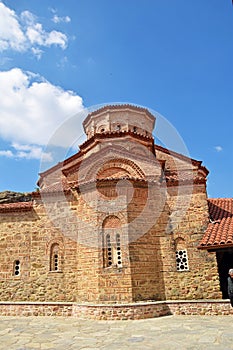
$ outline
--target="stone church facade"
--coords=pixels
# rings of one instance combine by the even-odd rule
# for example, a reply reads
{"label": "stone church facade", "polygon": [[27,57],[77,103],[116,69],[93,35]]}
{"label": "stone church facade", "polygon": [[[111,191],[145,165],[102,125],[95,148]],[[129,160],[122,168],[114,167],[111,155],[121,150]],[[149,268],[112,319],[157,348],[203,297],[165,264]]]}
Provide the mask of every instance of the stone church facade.
{"label": "stone church facade", "polygon": [[80,147],[78,153],[40,174],[38,184],[41,190],[33,193],[31,201],[0,204],[0,301],[42,302],[46,301],[103,304],[115,303],[120,304],[148,301],[211,299],[227,298],[225,282],[228,268],[233,267],[233,240],[232,199],[207,199],[206,187],[208,171],[201,162],[182,155],[155,144],[152,134],[156,118],[146,109],[129,105],[118,105],[104,107],[89,114],[83,124],[87,139]]}

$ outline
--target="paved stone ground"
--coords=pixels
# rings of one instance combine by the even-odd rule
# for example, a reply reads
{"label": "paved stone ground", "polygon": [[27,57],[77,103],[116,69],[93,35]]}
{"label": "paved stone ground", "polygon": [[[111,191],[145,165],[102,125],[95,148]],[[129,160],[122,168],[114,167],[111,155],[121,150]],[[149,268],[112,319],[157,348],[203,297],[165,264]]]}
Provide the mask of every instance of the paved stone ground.
{"label": "paved stone ground", "polygon": [[187,349],[191,350],[195,349],[224,350],[233,349],[233,320],[232,316],[170,316],[158,318],[142,320],[129,321],[104,321],[80,320],[76,318],[50,317],[5,317],[0,317],[0,350],[29,350],[40,349],[69,350],[128,350],[132,349],[137,350],[148,350],[157,349],[162,350]]}

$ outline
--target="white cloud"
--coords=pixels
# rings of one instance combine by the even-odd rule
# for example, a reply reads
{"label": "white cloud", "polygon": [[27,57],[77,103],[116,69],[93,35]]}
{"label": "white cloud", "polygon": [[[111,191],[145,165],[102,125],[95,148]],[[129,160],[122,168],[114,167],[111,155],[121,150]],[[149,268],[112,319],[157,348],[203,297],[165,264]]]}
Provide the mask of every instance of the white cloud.
{"label": "white cloud", "polygon": [[7,150],[0,150],[0,156],[4,156],[8,158],[12,158],[14,156],[12,152],[13,151]]}
{"label": "white cloud", "polygon": [[59,31],[53,30],[48,32],[43,28],[42,24],[37,21],[37,17],[29,11],[23,11],[19,17],[16,13],[1,2],[0,3],[0,51],[9,50],[9,49],[21,52],[25,51],[30,50],[39,58],[41,57],[42,53],[41,47],[50,47],[53,45],[59,46],[64,50],[67,46],[68,40],[67,36],[63,33]]}
{"label": "white cloud", "polygon": [[0,51],[5,51],[3,50],[11,49],[17,51],[24,51],[26,48],[26,43],[27,41],[24,34],[22,29],[18,20],[18,18],[14,11],[5,6],[1,1],[0,4]]}
{"label": "white cloud", "polygon": [[61,46],[62,49],[65,49],[67,46],[67,39],[66,35],[60,32],[54,30],[49,33],[46,34],[44,44],[46,46],[56,45]]}
{"label": "white cloud", "polygon": [[[14,155],[18,158],[37,159],[41,157],[43,146],[47,144],[50,138],[58,127],[63,124],[66,119],[83,110],[82,98],[71,91],[64,91],[61,87],[53,85],[42,77],[39,78],[38,75],[28,72],[24,72],[18,67],[8,71],[0,72],[0,108],[1,112],[0,117],[0,137],[11,143],[15,151],[11,154],[8,150],[1,151],[0,155],[9,157]],[[69,141],[69,136],[60,137],[57,141],[57,146],[66,146]],[[82,134],[81,125],[76,125],[72,132],[78,135]],[[44,157],[51,158],[51,155],[48,154]]]}
{"label": "white cloud", "polygon": [[71,20],[72,19],[68,16],[61,17],[55,14],[52,19],[53,22],[56,23],[62,23],[60,22],[69,23]]}
{"label": "white cloud", "polygon": [[8,158],[23,159],[39,159],[39,161],[42,157],[44,161],[49,161],[49,162],[53,160],[52,155],[50,152],[44,152],[42,147],[35,145],[20,145],[14,142],[11,146],[12,150],[0,150],[0,156],[3,156]]}
{"label": "white cloud", "polygon": [[38,58],[36,59],[40,59],[42,56],[43,52],[44,51],[38,48],[32,47],[32,50],[33,54]]}
{"label": "white cloud", "polygon": [[32,25],[36,22],[37,18],[36,16],[29,11],[27,10],[26,10],[21,13],[20,17],[23,23],[25,23],[25,25]]}
{"label": "white cloud", "polygon": [[214,147],[217,152],[220,152],[224,149],[220,146],[216,146]]}
{"label": "white cloud", "polygon": [[43,147],[42,147],[35,145],[22,145],[15,143],[13,143],[12,146],[16,151],[14,154],[15,159],[16,158],[33,159],[41,159],[42,156],[46,161],[52,161],[52,154],[48,152],[43,152]]}

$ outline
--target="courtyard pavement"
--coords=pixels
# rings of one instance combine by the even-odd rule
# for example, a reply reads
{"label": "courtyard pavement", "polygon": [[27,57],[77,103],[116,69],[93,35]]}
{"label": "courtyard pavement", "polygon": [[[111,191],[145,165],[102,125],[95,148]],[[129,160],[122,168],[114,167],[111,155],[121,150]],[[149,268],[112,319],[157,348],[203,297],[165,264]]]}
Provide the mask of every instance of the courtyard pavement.
{"label": "courtyard pavement", "polygon": [[233,349],[233,320],[232,316],[169,316],[158,318],[142,320],[112,321],[104,321],[82,320],[76,318],[50,317],[10,317],[4,316],[0,318],[0,350],[26,350],[43,349],[66,350],[128,350],[133,349],[148,350],[157,349],[161,350],[188,349],[207,349],[211,350],[215,349],[224,350]]}

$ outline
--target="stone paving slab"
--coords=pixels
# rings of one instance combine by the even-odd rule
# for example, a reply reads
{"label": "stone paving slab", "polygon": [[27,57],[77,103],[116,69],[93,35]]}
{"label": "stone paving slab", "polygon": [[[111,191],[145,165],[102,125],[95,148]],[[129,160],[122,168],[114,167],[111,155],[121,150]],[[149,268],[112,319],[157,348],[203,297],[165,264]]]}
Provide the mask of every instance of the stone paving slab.
{"label": "stone paving slab", "polygon": [[203,350],[226,350],[233,349],[233,318],[230,316],[171,316],[142,320],[110,321],[103,321],[83,320],[70,317],[66,318],[62,317],[10,317],[6,316],[0,317],[0,350],[34,350],[38,349],[43,350],[95,350],[154,350],[158,349],[169,350]]}

